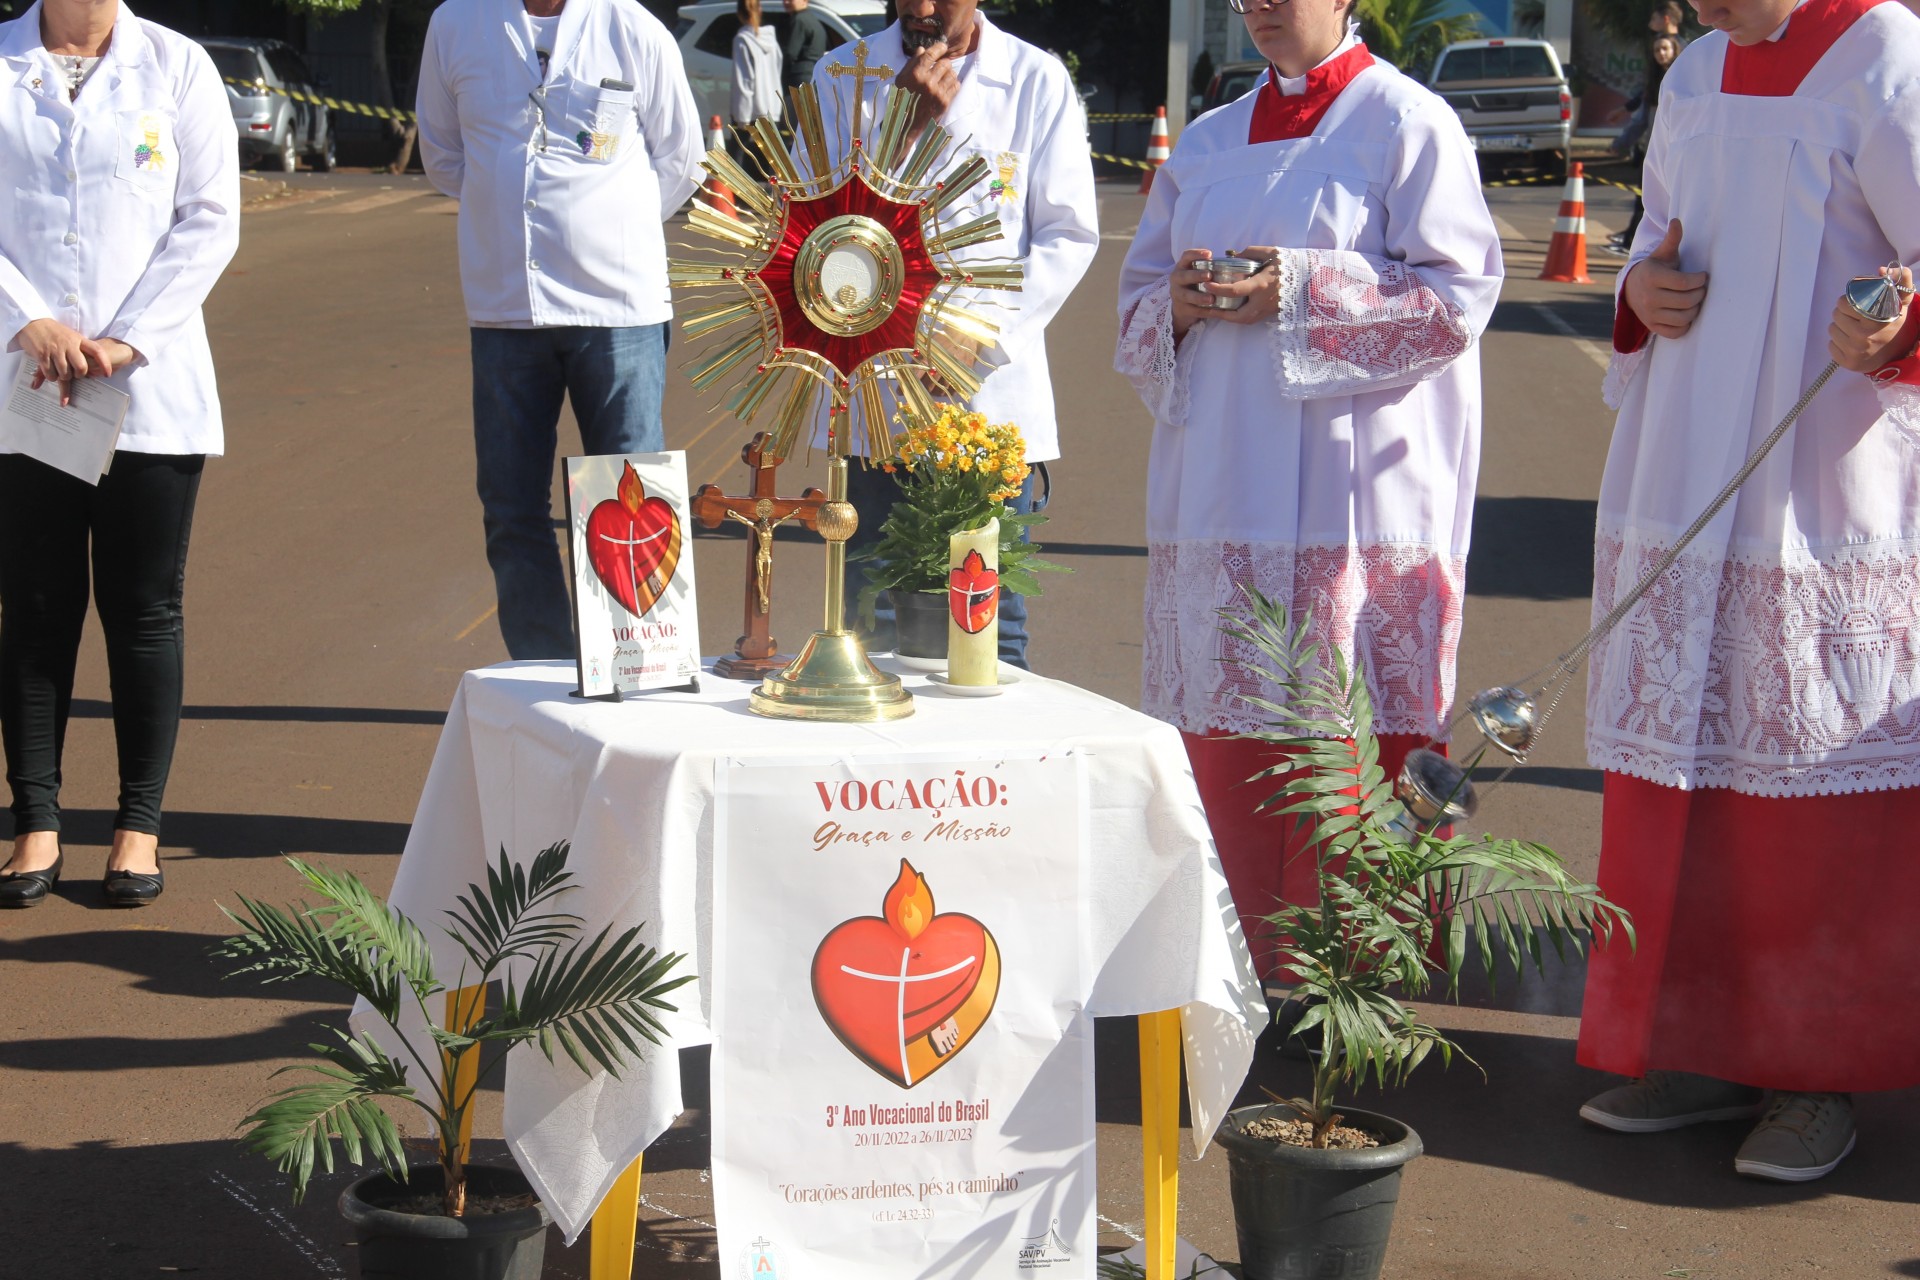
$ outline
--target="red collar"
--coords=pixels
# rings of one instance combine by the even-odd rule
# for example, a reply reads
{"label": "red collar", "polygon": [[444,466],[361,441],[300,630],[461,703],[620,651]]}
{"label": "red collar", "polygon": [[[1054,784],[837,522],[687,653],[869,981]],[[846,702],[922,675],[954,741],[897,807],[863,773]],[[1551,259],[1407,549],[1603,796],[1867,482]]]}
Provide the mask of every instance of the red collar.
{"label": "red collar", "polygon": [[1363,44],[1357,43],[1344,53],[1307,72],[1307,92],[1297,96],[1282,96],[1277,85],[1277,73],[1271,66],[1262,81],[1253,109],[1248,141],[1249,145],[1310,136],[1342,91],[1362,72],[1374,64],[1374,60]]}
{"label": "red collar", "polygon": [[1721,92],[1741,96],[1791,96],[1836,41],[1880,0],[1810,0],[1792,13],[1782,39],[1743,46],[1729,43],[1724,62]]}

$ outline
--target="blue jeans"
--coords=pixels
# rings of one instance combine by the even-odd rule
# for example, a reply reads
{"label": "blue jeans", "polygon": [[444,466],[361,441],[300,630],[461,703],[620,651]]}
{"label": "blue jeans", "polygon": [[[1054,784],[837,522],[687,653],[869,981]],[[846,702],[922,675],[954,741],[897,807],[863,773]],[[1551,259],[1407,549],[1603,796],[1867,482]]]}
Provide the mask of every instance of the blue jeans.
{"label": "blue jeans", "polygon": [[555,535],[550,496],[562,399],[570,400],[587,456],[660,451],[665,448],[662,415],[668,324],[632,327],[472,328],[471,335],[477,487],[483,510],[487,558],[495,578],[500,630],[511,658],[518,660],[576,657],[569,590]]}
{"label": "blue jeans", "polygon": [[[852,459],[848,471],[848,497],[858,515],[858,529],[847,545],[850,554],[880,541],[880,530],[901,490],[894,478],[877,467],[865,467],[859,459]],[[1030,669],[1026,657],[1028,637],[1026,597],[1003,590],[999,602],[998,640],[1000,660],[1022,669]],[[1020,494],[1006,505],[1023,514],[1044,510],[1051,498],[1051,486],[1046,464],[1034,464]],[[868,650],[879,652],[893,648],[895,631],[894,610],[888,594],[882,591],[875,603],[875,624],[865,637]],[[866,583],[866,562],[848,562],[845,585],[850,627],[860,625],[853,614],[858,594]],[[1030,531],[1023,530],[1023,541],[1031,541]]]}

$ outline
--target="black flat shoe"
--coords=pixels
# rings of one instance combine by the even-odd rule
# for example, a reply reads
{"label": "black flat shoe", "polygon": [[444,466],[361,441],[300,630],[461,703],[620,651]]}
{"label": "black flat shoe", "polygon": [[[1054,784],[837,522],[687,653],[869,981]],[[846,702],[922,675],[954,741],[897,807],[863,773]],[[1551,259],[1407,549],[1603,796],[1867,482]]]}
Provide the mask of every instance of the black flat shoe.
{"label": "black flat shoe", "polygon": [[35,871],[0,873],[0,908],[25,908],[35,906],[44,900],[59,881],[63,869],[64,855],[61,851],[52,867]]}
{"label": "black flat shoe", "polygon": [[155,873],[138,873],[122,870],[108,870],[103,881],[103,893],[107,905],[115,907],[139,907],[149,905],[159,897],[164,888],[164,873],[158,867]]}

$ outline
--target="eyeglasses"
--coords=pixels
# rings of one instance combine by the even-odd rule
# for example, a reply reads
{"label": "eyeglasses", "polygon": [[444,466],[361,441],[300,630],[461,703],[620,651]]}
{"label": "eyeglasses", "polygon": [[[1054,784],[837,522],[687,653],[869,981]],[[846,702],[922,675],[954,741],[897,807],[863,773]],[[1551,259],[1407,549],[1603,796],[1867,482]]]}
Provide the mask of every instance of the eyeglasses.
{"label": "eyeglasses", "polygon": [[1288,4],[1292,0],[1227,0],[1228,6],[1234,13],[1244,15],[1257,7],[1262,8],[1277,8]]}

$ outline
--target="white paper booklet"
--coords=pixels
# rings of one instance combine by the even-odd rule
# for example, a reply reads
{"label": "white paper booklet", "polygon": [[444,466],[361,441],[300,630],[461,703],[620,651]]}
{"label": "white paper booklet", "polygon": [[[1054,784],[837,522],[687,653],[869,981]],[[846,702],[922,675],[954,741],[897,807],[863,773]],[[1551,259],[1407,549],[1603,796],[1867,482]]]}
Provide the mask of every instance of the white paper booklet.
{"label": "white paper booklet", "polygon": [[36,390],[32,386],[34,361],[17,352],[6,401],[0,412],[0,453],[24,454],[94,485],[110,464],[130,402],[126,392],[99,378],[76,378],[71,385],[70,404],[61,406],[59,384],[49,381]]}

